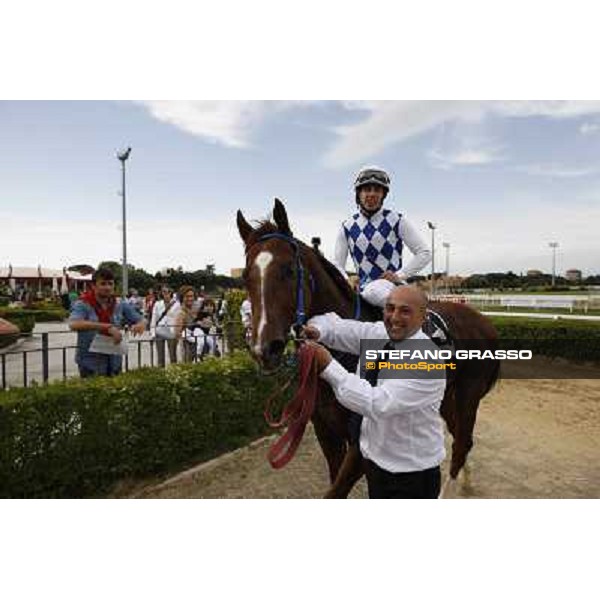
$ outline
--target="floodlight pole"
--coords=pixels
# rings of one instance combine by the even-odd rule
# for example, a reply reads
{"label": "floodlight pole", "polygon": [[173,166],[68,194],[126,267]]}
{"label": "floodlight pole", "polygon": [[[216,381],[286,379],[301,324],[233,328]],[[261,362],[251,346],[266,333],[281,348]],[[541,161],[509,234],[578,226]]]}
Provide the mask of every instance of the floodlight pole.
{"label": "floodlight pole", "polygon": [[449,291],[449,286],[448,282],[449,276],[449,259],[450,243],[444,242],[442,244],[446,251],[445,262],[445,266],[446,288],[446,293],[450,292]]}
{"label": "floodlight pole", "polygon": [[117,155],[122,167],[122,228],[122,298],[125,299],[129,288],[128,281],[127,252],[127,233],[126,210],[126,162],[129,157],[131,150],[130,146],[124,151],[117,154]]}
{"label": "floodlight pole", "polygon": [[429,228],[431,231],[431,296],[433,297],[435,294],[435,232],[436,226],[432,222],[428,221],[427,223]]}
{"label": "floodlight pole", "polygon": [[559,245],[558,242],[549,242],[549,246],[552,250],[552,288],[556,287],[555,286],[556,270],[556,249]]}

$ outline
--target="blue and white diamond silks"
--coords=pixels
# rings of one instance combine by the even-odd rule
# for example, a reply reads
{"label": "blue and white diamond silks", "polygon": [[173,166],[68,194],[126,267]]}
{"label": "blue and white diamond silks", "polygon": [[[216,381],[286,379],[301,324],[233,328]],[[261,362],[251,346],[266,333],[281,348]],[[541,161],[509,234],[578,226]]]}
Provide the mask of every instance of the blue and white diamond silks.
{"label": "blue and white diamond silks", "polygon": [[401,214],[388,210],[381,210],[370,218],[368,218],[359,212],[343,222],[344,229],[350,254],[356,267],[359,277],[361,291],[367,283],[378,279],[387,270],[396,272],[402,267],[402,257],[403,243],[399,231]]}

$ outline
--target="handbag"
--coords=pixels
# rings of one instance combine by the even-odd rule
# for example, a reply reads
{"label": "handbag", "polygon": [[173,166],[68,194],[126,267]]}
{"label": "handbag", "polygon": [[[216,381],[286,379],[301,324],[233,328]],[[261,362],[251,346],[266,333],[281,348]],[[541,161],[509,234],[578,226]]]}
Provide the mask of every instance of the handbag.
{"label": "handbag", "polygon": [[158,325],[165,317],[176,301],[172,300],[157,320],[156,325],[156,337],[159,339],[175,339],[175,333],[173,327],[165,324],[163,325]]}

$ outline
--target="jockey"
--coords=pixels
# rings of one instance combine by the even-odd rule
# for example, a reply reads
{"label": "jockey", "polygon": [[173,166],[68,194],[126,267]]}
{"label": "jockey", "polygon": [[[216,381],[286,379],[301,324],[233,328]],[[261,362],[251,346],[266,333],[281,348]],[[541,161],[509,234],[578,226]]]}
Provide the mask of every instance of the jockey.
{"label": "jockey", "polygon": [[[358,273],[361,296],[370,304],[383,307],[386,299],[396,285],[404,282],[407,278],[415,275],[431,261],[431,253],[424,239],[410,222],[398,212],[383,208],[383,203],[389,191],[390,185],[389,175],[383,170],[377,167],[365,167],[358,174],[354,183],[357,204],[359,211],[343,221],[336,240],[333,262],[347,279],[345,267],[349,252]],[[403,266],[402,255],[404,244],[414,256],[407,264]]]}

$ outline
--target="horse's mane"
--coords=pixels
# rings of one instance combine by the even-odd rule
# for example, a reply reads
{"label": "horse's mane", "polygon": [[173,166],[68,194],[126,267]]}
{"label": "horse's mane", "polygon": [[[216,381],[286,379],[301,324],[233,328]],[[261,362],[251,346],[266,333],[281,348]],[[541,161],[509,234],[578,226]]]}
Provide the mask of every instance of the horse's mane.
{"label": "horse's mane", "polygon": [[274,223],[269,220],[258,221],[258,224],[249,235],[246,241],[246,246],[245,250],[247,255],[249,250],[255,243],[259,241],[262,236],[271,233],[279,233],[279,228]]}
{"label": "horse's mane", "polygon": [[[294,239],[303,250],[315,256],[325,272],[334,282],[347,299],[352,301],[354,296],[354,292],[346,280],[335,265],[334,265],[322,254],[316,251],[311,247],[294,237]],[[258,221],[257,227],[250,233],[246,242],[246,254],[253,245],[259,241],[262,236],[271,233],[282,233],[276,224],[269,220]]]}

